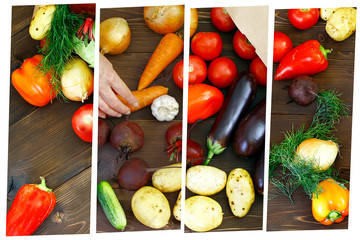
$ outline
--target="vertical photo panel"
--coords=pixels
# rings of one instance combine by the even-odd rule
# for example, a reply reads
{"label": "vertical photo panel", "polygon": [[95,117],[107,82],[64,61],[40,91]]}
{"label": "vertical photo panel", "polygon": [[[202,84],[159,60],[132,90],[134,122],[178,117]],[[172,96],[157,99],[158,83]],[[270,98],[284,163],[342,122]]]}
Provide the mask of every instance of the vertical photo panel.
{"label": "vertical photo panel", "polygon": [[90,230],[90,213],[92,132],[93,92],[94,74],[93,74],[95,50],[94,35],[95,4],[64,4],[66,5],[12,6],[11,51],[11,76],[10,87],[9,128],[6,236],[77,234],[88,234]]}
{"label": "vertical photo panel", "polygon": [[[266,94],[266,71],[268,11],[267,6],[247,7],[225,7],[199,8],[195,9],[198,17],[196,31],[191,35],[189,65],[188,106],[188,131],[187,158],[188,164],[186,173],[185,218],[185,233],[204,232],[263,230],[264,156]],[[254,33],[253,29],[264,29]]]}
{"label": "vertical photo panel", "polygon": [[355,36],[356,8],[340,8],[279,9],[275,11],[272,100],[270,139],[269,174],[269,189],[267,231],[329,229],[348,229],[351,144],[355,43]]}
{"label": "vertical photo panel", "polygon": [[184,43],[183,39],[184,5],[170,5],[168,6],[156,6],[113,8],[104,8],[100,10],[100,43],[99,80],[99,117],[98,175],[96,232],[100,232],[165,230],[180,229],[180,212],[173,212],[180,203],[177,201],[181,188],[182,111],[183,97],[182,89],[176,85],[173,79],[173,71],[175,64],[183,59]]}

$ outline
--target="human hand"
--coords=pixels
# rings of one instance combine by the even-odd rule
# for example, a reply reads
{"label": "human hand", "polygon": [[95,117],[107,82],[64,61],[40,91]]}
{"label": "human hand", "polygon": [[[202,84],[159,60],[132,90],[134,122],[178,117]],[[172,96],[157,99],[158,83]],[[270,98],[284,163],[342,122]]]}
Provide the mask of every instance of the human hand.
{"label": "human hand", "polygon": [[136,97],[132,94],[130,90],[127,86],[115,71],[110,61],[104,56],[100,52],[99,57],[99,106],[99,117],[104,118],[108,115],[115,117],[120,117],[125,114],[127,115],[130,114],[130,109],[119,100],[116,95],[117,94],[121,96],[129,103],[133,106],[137,108],[138,104]]}

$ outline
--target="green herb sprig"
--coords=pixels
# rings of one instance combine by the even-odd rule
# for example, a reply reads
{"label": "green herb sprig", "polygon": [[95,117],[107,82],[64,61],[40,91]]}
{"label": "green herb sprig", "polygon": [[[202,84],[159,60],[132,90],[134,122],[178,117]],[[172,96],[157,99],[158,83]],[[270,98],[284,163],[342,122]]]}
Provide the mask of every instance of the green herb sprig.
{"label": "green herb sprig", "polygon": [[72,58],[73,49],[75,48],[76,43],[73,42],[73,37],[76,33],[85,18],[82,15],[73,13],[70,10],[69,5],[57,5],[52,18],[51,22],[51,26],[47,32],[45,36],[46,41],[44,47],[39,50],[44,56],[44,57],[41,63],[40,70],[46,74],[51,73],[52,77],[50,81],[53,90],[60,96],[65,100],[65,96],[62,94],[61,87],[61,77],[66,66]]}
{"label": "green herb sprig", "polygon": [[310,126],[307,130],[304,124],[297,129],[292,128],[290,131],[285,132],[285,138],[281,143],[273,145],[270,150],[269,161],[269,179],[274,187],[272,193],[270,193],[270,199],[280,195],[286,195],[293,203],[292,195],[299,186],[302,186],[306,194],[311,198],[313,194],[317,195],[321,189],[318,189],[319,182],[328,178],[333,178],[339,181],[345,181],[338,178],[336,170],[332,167],[325,171],[321,172],[316,170],[314,163],[300,160],[294,161],[296,157],[295,155],[298,145],[303,141],[310,138],[315,138],[337,142],[339,141],[334,135],[336,131],[336,125],[343,116],[347,115],[348,108],[340,98],[341,95],[333,90],[320,92],[317,98],[318,104]]}

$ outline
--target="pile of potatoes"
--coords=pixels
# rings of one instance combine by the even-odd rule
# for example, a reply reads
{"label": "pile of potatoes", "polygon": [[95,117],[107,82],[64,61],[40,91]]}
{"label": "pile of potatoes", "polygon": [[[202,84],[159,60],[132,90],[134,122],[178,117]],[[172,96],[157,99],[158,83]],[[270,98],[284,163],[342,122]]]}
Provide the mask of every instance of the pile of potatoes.
{"label": "pile of potatoes", "polygon": [[344,7],[340,8],[320,8],[320,16],[323,20],[327,21],[326,24],[325,29],[327,33],[333,40],[338,41],[343,41],[349,37],[355,32],[356,28],[356,9],[351,7]]}
{"label": "pile of potatoes", "polygon": [[[185,199],[185,217],[184,222],[187,227],[193,231],[202,232],[209,231],[217,227],[222,223],[223,217],[223,213],[221,205],[210,197],[226,188],[226,193],[232,213],[237,217],[244,217],[250,209],[255,199],[255,192],[252,180],[250,175],[246,170],[239,168],[233,169],[228,175],[223,171],[217,168],[210,166],[199,165],[188,168],[186,175],[186,187],[196,195]],[[155,171],[152,177],[153,187],[147,186],[140,188],[134,195],[131,202],[132,211],[137,219],[143,224],[149,227],[157,229],[165,227],[169,221],[171,214],[169,203],[163,193],[174,192],[181,189],[181,164],[177,163]],[[175,218],[181,222],[181,191],[180,191],[172,212]]]}

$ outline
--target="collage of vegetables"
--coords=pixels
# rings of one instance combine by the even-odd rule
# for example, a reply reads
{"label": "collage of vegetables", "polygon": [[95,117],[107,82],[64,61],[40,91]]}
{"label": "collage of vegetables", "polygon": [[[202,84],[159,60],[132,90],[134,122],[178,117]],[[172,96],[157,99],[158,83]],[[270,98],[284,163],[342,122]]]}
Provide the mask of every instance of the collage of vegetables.
{"label": "collage of vegetables", "polygon": [[11,5],[11,22],[8,137],[7,153],[6,226],[6,236],[53,235],[68,236],[81,234],[100,239],[106,236],[119,238],[145,232],[173,232],[179,239],[217,232],[230,233],[260,232],[264,236],[274,231],[319,230],[329,234],[329,230],[349,231],[350,174],[352,153],[355,56],[356,5],[331,8],[274,8],[267,6],[233,6],[196,7],[185,5],[124,6],[114,0],[112,8],[98,2],[93,3],[63,3],[40,5]]}

